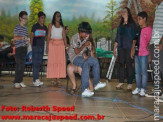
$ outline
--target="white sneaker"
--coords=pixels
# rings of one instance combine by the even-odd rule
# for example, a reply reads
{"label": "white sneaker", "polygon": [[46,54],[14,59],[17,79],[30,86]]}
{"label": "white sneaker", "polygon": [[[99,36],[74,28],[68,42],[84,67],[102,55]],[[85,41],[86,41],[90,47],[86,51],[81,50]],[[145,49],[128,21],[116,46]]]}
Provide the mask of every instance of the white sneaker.
{"label": "white sneaker", "polygon": [[141,88],[141,90],[139,94],[141,96],[145,96],[145,92],[147,92],[145,90]]}
{"label": "white sneaker", "polygon": [[21,88],[20,83],[15,83],[14,86],[16,88]]}
{"label": "white sneaker", "polygon": [[35,81],[38,81],[40,84],[41,85],[45,84],[38,79]]}
{"label": "white sneaker", "polygon": [[90,89],[85,89],[83,93],[82,91],[82,97],[90,97],[94,95],[94,92],[89,90]]}
{"label": "white sneaker", "polygon": [[135,95],[140,93],[140,89],[138,88],[136,88],[133,92],[132,90],[132,94]]}
{"label": "white sneaker", "polygon": [[104,88],[106,86],[106,82],[103,83],[99,81],[99,82],[94,88],[94,90],[99,90],[97,89]]}
{"label": "white sneaker", "polygon": [[20,86],[24,88],[27,87],[22,81],[20,84]]}
{"label": "white sneaker", "polygon": [[40,86],[41,85],[39,81],[37,79],[34,83],[33,81],[33,85],[36,86]]}

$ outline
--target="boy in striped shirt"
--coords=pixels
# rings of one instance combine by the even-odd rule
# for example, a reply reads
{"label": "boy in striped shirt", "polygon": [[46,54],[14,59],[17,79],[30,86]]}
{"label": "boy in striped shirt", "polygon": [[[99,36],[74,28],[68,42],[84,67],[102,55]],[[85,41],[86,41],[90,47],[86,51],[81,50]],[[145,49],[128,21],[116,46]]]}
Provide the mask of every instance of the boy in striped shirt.
{"label": "boy in striped shirt", "polygon": [[26,11],[21,11],[19,14],[19,22],[20,22],[19,24],[15,26],[14,33],[15,48],[16,54],[15,52],[16,65],[15,74],[14,87],[17,88],[26,87],[26,86],[23,82],[23,77],[25,65],[27,52],[27,42],[29,41],[27,37],[28,37],[28,31],[26,26],[25,28],[25,24],[26,24],[28,19],[28,15]]}

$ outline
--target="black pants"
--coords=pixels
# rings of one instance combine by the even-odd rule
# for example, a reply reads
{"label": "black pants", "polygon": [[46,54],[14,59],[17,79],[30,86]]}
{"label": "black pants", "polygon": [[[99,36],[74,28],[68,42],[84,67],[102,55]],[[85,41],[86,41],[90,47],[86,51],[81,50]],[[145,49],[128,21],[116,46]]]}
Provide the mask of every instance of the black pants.
{"label": "black pants", "polygon": [[121,49],[119,50],[118,51],[119,66],[119,77],[120,83],[124,83],[125,75],[125,64],[127,68],[128,80],[127,79],[128,83],[128,84],[132,84],[132,80],[129,79],[132,77],[133,73],[132,58],[131,60],[130,54],[131,50],[129,49]]}
{"label": "black pants", "polygon": [[16,51],[15,57],[16,61],[15,78],[14,83],[21,83],[23,80],[24,71],[26,59],[27,51],[27,47],[17,47],[19,48],[16,48],[15,52]]}

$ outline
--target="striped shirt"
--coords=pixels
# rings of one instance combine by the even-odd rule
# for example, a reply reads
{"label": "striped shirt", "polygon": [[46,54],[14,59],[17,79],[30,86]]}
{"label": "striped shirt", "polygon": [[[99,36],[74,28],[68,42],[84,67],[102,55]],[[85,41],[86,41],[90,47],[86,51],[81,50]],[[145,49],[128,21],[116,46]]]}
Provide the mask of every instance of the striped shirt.
{"label": "striped shirt", "polygon": [[[22,26],[19,24],[17,25],[16,25],[14,30],[14,34],[18,36],[24,36],[28,37],[28,32],[27,27]],[[26,45],[26,40],[24,39],[20,39],[22,40],[17,40],[15,43],[15,48],[21,47],[22,46],[26,46],[27,44]]]}
{"label": "striped shirt", "polygon": [[157,6],[155,13],[155,17],[153,25],[152,36],[150,43],[151,44],[155,44],[153,43],[158,44],[159,44],[160,41],[163,35],[163,2],[161,2],[160,5]]}

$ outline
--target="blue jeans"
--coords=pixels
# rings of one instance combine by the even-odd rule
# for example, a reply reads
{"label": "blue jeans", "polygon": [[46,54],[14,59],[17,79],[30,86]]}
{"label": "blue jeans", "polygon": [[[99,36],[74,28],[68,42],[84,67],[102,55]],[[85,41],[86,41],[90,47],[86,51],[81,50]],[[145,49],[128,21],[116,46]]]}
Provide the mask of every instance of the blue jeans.
{"label": "blue jeans", "polygon": [[87,87],[88,89],[89,83],[89,77],[90,67],[94,68],[91,70],[93,70],[92,74],[93,72],[93,81],[94,85],[97,85],[99,83],[100,77],[100,68],[99,63],[97,59],[92,57],[89,57],[88,60],[83,60],[85,59],[81,56],[79,56],[75,58],[73,62],[73,64],[74,64],[81,67],[82,69],[81,77],[82,85],[82,93]]}
{"label": "blue jeans", "polygon": [[147,69],[148,65],[148,56],[135,56],[135,69],[136,75],[135,73],[136,81],[137,88],[141,89],[142,88],[146,90],[148,77]]}
{"label": "blue jeans", "polygon": [[32,49],[32,56],[33,70],[33,80],[35,83],[35,80],[39,79],[39,74],[40,66],[42,62],[44,51],[44,47],[40,46],[33,46]]}

